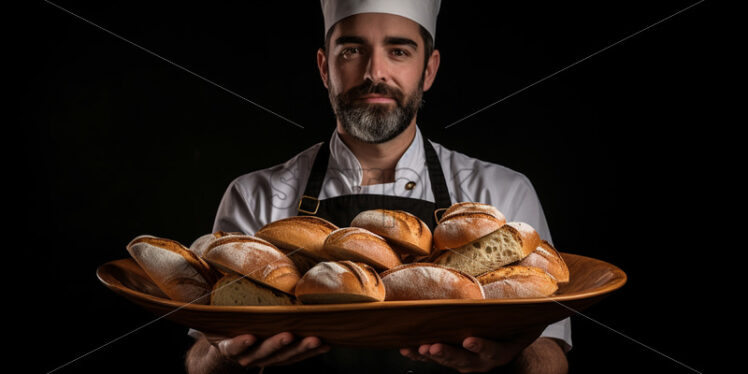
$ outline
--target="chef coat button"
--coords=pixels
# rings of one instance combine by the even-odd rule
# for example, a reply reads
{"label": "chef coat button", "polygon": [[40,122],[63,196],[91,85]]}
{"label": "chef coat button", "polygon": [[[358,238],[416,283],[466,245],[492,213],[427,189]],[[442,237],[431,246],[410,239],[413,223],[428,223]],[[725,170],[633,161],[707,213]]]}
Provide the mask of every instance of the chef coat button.
{"label": "chef coat button", "polygon": [[408,190],[413,190],[414,186],[415,188],[416,183],[412,181],[410,181],[405,185],[405,189]]}

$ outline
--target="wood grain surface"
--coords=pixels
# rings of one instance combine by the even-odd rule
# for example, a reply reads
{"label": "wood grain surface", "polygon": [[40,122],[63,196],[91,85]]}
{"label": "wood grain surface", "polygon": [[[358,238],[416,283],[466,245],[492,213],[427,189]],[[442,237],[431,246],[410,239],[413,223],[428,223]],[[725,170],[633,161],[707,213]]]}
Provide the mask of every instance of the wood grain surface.
{"label": "wood grain surface", "polygon": [[506,339],[515,334],[531,330],[540,332],[547,325],[565,318],[596,303],[626,283],[628,277],[620,268],[603,261],[575,254],[561,253],[570,270],[570,282],[559,286],[559,290],[551,297],[524,299],[392,301],[346,304],[275,306],[217,306],[183,303],[170,300],[152,283],[136,262],[128,258],[109,262],[97,268],[97,276],[105,286],[155,314],[188,327],[229,336],[251,333],[263,338],[288,330],[297,336],[317,336],[330,344],[342,346],[380,348],[392,348],[439,342],[459,344],[466,336],[478,336],[493,339]]}

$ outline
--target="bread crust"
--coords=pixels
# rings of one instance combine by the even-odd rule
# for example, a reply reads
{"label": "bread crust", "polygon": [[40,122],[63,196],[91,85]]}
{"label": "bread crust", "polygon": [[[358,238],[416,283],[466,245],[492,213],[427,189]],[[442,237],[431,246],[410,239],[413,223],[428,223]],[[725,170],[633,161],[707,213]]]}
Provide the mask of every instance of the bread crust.
{"label": "bread crust", "polygon": [[243,235],[242,233],[234,232],[225,232],[220,230],[215,232],[203,235],[199,237],[192,243],[188,249],[199,257],[202,257],[205,251],[209,246],[211,242],[215,240],[225,236],[236,235]]}
{"label": "bread crust", "polygon": [[356,227],[346,227],[335,230],[325,239],[323,251],[331,258],[335,260],[348,260],[358,262],[363,262],[373,267],[378,271],[382,271],[402,264],[400,257],[391,247],[384,238],[365,229]]}
{"label": "bread crust", "polygon": [[484,213],[492,215],[500,221],[506,222],[505,216],[496,208],[492,205],[474,202],[460,202],[452,205],[446,210],[442,216],[442,220],[450,215],[458,213],[475,212]]}
{"label": "bread crust", "polygon": [[461,271],[444,266],[430,263],[412,263],[401,265],[383,272],[380,274],[386,290],[385,301],[406,300],[441,299],[484,299],[484,294],[481,283],[474,277]]}
{"label": "bread crust", "polygon": [[386,239],[396,251],[402,254],[410,254],[418,256],[426,256],[431,253],[432,245],[432,234],[430,229],[420,218],[406,211],[398,210],[375,209],[360,212],[352,221],[350,226],[364,228]]}
{"label": "bread crust", "polygon": [[532,253],[522,260],[517,263],[517,265],[537,267],[545,271],[555,279],[559,283],[568,283],[570,274],[568,267],[558,251],[548,242],[545,240],[541,240],[540,245]]}
{"label": "bread crust", "polygon": [[209,302],[209,292],[216,280],[215,275],[207,263],[177,241],[148,235],[142,235],[133,239],[126,247],[127,251],[153,281],[170,299],[183,302],[205,304]]}
{"label": "bread crust", "polygon": [[293,290],[300,277],[299,271],[293,262],[280,250],[265,240],[248,235],[237,235],[224,237],[213,241],[204,254],[204,260],[218,267],[238,274],[247,276],[265,285],[293,295]]}
{"label": "bread crust", "polygon": [[489,213],[468,211],[452,213],[448,216],[443,217],[434,230],[433,239],[433,245],[435,250],[439,251],[457,248],[462,246],[486,235],[498,229],[506,223],[505,219],[500,219]]}
{"label": "bread crust", "polygon": [[339,227],[326,220],[315,216],[294,216],[272,222],[264,226],[256,232],[254,236],[266,240],[288,255],[298,268],[299,272],[303,274],[320,261],[332,260],[323,252],[324,242],[328,235]]}
{"label": "bread crust", "polygon": [[275,221],[268,224],[259,229],[254,236],[270,242],[285,253],[297,250],[302,253],[319,261],[328,260],[325,256],[322,250],[325,240],[331,232],[339,228],[330,222],[322,218],[314,216],[294,216]]}
{"label": "bread crust", "polygon": [[345,260],[341,261],[322,261],[306,272],[297,285],[295,292],[296,297],[304,304],[313,304],[333,302],[345,303],[350,302],[384,301],[385,295],[385,289],[380,277],[376,270],[366,263]]}
{"label": "bread crust", "polygon": [[557,291],[558,287],[555,279],[542,269],[530,266],[514,265],[503,267],[476,277],[483,286],[485,293],[487,299],[502,298],[517,298],[546,297],[551,295]]}

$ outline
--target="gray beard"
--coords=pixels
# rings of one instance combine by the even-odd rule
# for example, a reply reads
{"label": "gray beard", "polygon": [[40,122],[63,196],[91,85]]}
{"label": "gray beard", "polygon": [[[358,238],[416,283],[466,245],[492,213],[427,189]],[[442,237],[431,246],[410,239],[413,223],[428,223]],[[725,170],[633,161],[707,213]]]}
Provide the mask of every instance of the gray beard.
{"label": "gray beard", "polygon": [[344,130],[356,140],[367,143],[376,144],[387,142],[402,133],[410,124],[421,106],[422,100],[422,84],[413,96],[406,98],[406,102],[402,104],[397,100],[394,105],[386,104],[370,104],[350,103],[341,95],[334,95],[331,91],[330,99],[335,113]]}

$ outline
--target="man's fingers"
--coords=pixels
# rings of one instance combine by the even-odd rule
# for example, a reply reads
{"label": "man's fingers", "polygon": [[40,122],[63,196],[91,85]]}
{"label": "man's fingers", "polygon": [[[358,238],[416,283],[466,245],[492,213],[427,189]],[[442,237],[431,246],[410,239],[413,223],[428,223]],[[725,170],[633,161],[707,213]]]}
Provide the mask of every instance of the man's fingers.
{"label": "man's fingers", "polygon": [[244,335],[236,336],[236,337],[227,339],[223,339],[212,344],[218,348],[222,355],[229,358],[233,359],[241,354],[255,343],[256,339],[253,335],[246,334]]}
{"label": "man's fingers", "polygon": [[235,359],[240,365],[245,366],[252,364],[255,362],[265,358],[292,343],[294,338],[292,334],[288,332],[282,332],[266,339],[259,345],[237,357]]}
{"label": "man's fingers", "polygon": [[477,358],[475,354],[466,351],[460,348],[451,346],[447,344],[438,343],[419,347],[419,353],[428,358],[444,366],[447,366],[458,370],[462,369],[466,369],[472,366]]}
{"label": "man's fingers", "polygon": [[418,353],[418,347],[413,347],[415,348],[401,348],[400,351],[401,355],[411,359],[412,360],[421,361],[425,362],[430,361],[428,358]]}
{"label": "man's fingers", "polygon": [[504,365],[513,359],[518,352],[526,345],[525,341],[514,340],[505,342],[503,341],[496,341],[475,337],[469,337],[464,339],[462,345],[465,349],[476,354],[481,360],[493,362],[500,365]]}

